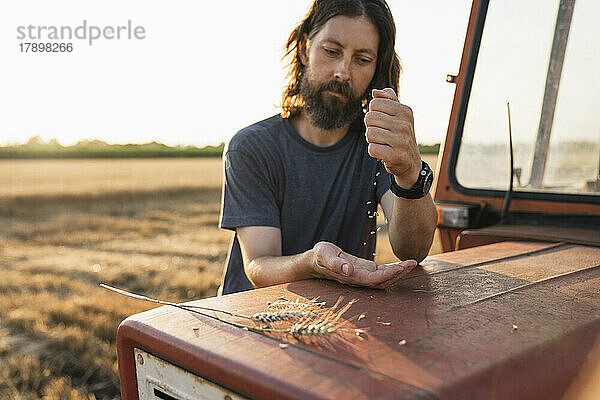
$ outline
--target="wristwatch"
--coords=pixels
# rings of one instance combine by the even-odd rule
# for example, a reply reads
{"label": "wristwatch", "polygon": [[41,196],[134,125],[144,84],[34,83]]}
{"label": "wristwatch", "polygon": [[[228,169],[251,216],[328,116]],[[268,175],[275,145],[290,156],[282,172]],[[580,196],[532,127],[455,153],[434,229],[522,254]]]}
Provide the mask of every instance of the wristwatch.
{"label": "wristwatch", "polygon": [[419,199],[427,195],[431,188],[433,180],[433,172],[429,166],[425,161],[422,161],[422,167],[419,173],[419,176],[416,183],[410,189],[404,189],[397,185],[395,181],[394,176],[390,174],[390,189],[396,196],[408,199]]}

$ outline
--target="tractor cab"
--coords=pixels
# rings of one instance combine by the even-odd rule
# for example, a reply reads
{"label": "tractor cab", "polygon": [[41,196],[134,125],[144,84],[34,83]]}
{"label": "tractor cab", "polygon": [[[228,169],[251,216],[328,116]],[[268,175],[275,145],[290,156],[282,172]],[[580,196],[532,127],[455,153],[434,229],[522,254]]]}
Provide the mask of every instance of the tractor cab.
{"label": "tractor cab", "polygon": [[439,230],[444,251],[451,251],[506,240],[552,240],[591,245],[600,245],[600,76],[598,72],[600,33],[594,22],[600,11],[596,2],[583,0],[503,2],[490,1],[474,2],[467,40],[458,77],[448,75],[448,80],[457,85],[448,133],[442,152],[435,198],[438,204]]}

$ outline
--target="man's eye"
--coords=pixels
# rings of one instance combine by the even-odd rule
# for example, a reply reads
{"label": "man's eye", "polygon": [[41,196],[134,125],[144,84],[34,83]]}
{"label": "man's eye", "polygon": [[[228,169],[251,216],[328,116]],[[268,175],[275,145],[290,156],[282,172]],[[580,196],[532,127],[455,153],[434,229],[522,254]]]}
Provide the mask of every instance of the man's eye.
{"label": "man's eye", "polygon": [[333,56],[337,55],[337,51],[325,48],[324,49],[324,50],[328,55]]}
{"label": "man's eye", "polygon": [[363,64],[367,64],[373,61],[370,59],[364,58],[360,58],[358,59],[359,63]]}

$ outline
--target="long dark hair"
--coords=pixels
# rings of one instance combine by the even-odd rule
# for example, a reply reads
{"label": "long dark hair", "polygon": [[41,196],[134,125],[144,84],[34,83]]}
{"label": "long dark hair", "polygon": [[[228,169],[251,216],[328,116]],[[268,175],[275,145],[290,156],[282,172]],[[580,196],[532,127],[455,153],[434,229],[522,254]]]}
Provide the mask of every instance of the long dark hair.
{"label": "long dark hair", "polygon": [[398,92],[399,79],[401,70],[399,58],[395,51],[395,45],[396,29],[392,14],[385,0],[315,0],[304,20],[293,30],[287,41],[285,58],[290,58],[288,76],[289,82],[282,96],[282,117],[288,117],[294,114],[302,108],[302,100],[299,95],[300,84],[305,68],[300,59],[300,43],[305,33],[310,40],[316,35],[329,19],[338,16],[359,17],[364,16],[370,19],[377,28],[380,38],[377,59],[376,71],[363,100],[365,108],[371,97],[371,89],[390,87]]}

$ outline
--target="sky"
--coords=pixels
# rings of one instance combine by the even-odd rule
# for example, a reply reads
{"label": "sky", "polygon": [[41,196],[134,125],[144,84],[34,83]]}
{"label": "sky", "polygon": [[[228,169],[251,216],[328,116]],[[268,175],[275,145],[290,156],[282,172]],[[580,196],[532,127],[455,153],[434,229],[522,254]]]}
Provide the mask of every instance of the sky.
{"label": "sky", "polygon": [[[292,29],[302,20],[311,4],[310,0],[237,0],[214,2],[191,0],[102,0],[10,0],[0,2],[0,49],[4,62],[0,63],[0,145],[25,142],[36,135],[47,141],[55,137],[64,146],[86,139],[99,139],[112,143],[144,143],[155,141],[171,145],[207,145],[225,142],[239,129],[277,113],[286,74],[285,64],[282,60],[284,43]],[[445,82],[446,74],[457,74],[471,5],[469,0],[388,0],[397,26],[396,50],[401,59],[404,71],[401,78],[400,99],[414,110],[417,141],[426,144],[439,143],[445,137],[455,85]],[[73,43],[72,52],[24,52],[23,46],[31,42]],[[63,28],[61,40],[47,35],[60,35],[62,26],[68,27],[72,34],[86,39],[68,38],[69,30]],[[36,27],[46,27],[39,33]]]}
{"label": "sky", "polygon": [[[468,109],[463,140],[473,143],[506,143],[508,129],[506,103],[510,102],[513,135],[516,141],[533,145],[537,135],[545,88],[546,78],[557,16],[559,1],[537,0],[504,0],[500,2],[491,2],[489,6]],[[600,12],[600,3],[596,0],[576,0],[572,17],[557,98],[552,127],[552,141],[557,143],[578,140],[600,143],[600,67],[600,52],[597,47],[600,42],[600,30],[597,23]]]}
{"label": "sky", "polygon": [[[457,180],[466,187],[481,187],[506,188],[509,176],[508,115],[507,102],[510,102],[511,128],[514,144],[514,167],[522,170],[520,179],[527,184],[533,167],[534,151],[539,129],[543,101],[546,89],[546,79],[559,6],[559,0],[505,0],[490,2],[464,125],[462,145],[457,164]],[[600,3],[596,0],[577,0],[574,7],[563,62],[554,111],[548,149],[545,154],[546,164],[543,182],[554,190],[568,190],[586,193],[586,181],[593,181],[599,175],[600,131],[600,62],[598,18],[600,14]]]}

